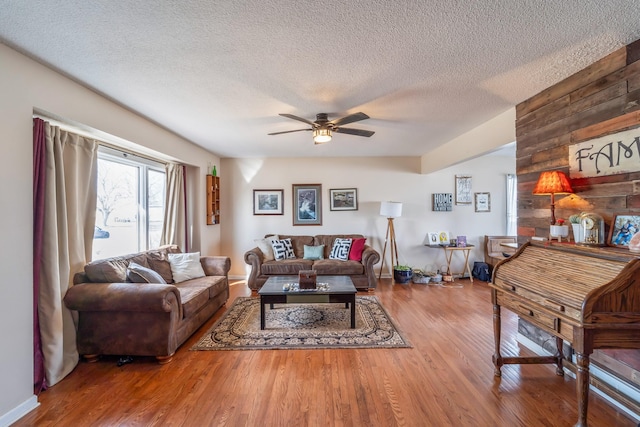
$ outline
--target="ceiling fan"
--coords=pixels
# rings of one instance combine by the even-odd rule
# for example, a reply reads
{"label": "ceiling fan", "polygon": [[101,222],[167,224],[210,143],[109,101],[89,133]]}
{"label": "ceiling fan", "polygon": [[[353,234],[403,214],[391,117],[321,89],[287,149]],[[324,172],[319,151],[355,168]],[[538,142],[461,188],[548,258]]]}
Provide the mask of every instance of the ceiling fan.
{"label": "ceiling fan", "polygon": [[364,113],[358,112],[329,122],[327,113],[317,113],[315,122],[290,114],[278,114],[281,116],[300,121],[305,123],[311,126],[311,128],[299,129],[294,130],[270,133],[267,135],[275,135],[303,131],[313,131],[314,144],[321,144],[330,141],[334,132],[354,135],[368,137],[372,136],[375,132],[366,130],[350,128],[343,128],[342,125],[371,118]]}

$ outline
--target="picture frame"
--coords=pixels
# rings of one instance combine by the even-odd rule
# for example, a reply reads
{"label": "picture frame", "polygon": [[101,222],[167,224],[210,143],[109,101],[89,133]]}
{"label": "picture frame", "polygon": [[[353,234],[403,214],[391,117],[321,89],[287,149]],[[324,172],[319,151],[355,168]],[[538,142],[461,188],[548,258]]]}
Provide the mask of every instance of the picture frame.
{"label": "picture frame", "polygon": [[640,231],[640,212],[630,213],[614,214],[609,231],[609,235],[606,243],[610,246],[624,248],[628,248],[631,238],[636,232]]}
{"label": "picture frame", "polygon": [[475,212],[490,212],[491,208],[490,203],[490,193],[486,192],[475,192],[474,195],[475,208]]}
{"label": "picture frame", "polygon": [[450,244],[450,240],[448,232],[444,231],[439,231],[438,234],[438,244],[447,246]]}
{"label": "picture frame", "polygon": [[455,201],[456,205],[470,205],[472,202],[472,195],[471,191],[472,185],[472,177],[467,175],[455,175]]}
{"label": "picture frame", "polygon": [[358,210],[357,188],[343,188],[339,189],[329,189],[330,197],[330,211],[349,211]]}
{"label": "picture frame", "polygon": [[253,189],[253,215],[284,215],[283,202],[284,189]]}
{"label": "picture frame", "polygon": [[438,232],[428,232],[428,245],[430,246],[434,246],[439,245],[439,237]]}
{"label": "picture frame", "polygon": [[293,210],[293,226],[314,225],[322,225],[322,188],[321,184],[293,184],[292,206]]}

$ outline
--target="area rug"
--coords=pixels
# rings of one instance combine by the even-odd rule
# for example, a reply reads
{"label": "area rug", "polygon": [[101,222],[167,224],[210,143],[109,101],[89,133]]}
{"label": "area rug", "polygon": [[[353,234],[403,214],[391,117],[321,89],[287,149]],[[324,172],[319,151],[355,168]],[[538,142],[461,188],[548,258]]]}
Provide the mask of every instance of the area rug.
{"label": "area rug", "polygon": [[266,306],[266,330],[260,330],[260,309],[259,298],[238,297],[227,311],[198,342],[190,350],[249,350],[272,349],[347,348],[405,348],[412,347],[396,328],[388,315],[375,296],[356,296],[356,329],[350,329],[350,310],[343,304],[275,304],[273,310]]}

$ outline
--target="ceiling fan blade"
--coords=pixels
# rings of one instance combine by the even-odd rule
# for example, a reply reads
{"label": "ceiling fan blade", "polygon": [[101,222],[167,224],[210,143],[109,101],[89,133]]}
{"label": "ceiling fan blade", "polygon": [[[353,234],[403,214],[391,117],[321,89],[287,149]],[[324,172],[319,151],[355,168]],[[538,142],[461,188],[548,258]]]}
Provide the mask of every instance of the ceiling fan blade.
{"label": "ceiling fan blade", "polygon": [[313,126],[313,122],[310,121],[304,118],[299,117],[291,114],[282,113],[278,115],[285,117],[303,122]]}
{"label": "ceiling fan blade", "polygon": [[289,133],[303,131],[310,131],[313,129],[298,129],[296,130],[284,131],[272,133],[267,134],[269,135],[276,135]]}
{"label": "ceiling fan blade", "polygon": [[372,136],[375,132],[366,130],[350,128],[336,128],[338,129],[334,129],[334,132],[354,135],[368,137]]}
{"label": "ceiling fan blade", "polygon": [[360,112],[358,112],[333,121],[332,122],[335,126],[339,126],[341,125],[363,120],[371,118],[367,114]]}

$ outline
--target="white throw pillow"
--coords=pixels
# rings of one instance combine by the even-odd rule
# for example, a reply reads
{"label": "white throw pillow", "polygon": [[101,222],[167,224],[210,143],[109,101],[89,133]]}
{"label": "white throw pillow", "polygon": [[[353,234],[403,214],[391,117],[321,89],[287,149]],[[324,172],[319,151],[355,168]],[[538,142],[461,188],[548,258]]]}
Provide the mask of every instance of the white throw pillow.
{"label": "white throw pillow", "polygon": [[263,239],[258,239],[254,240],[255,243],[259,249],[260,249],[264,256],[264,261],[274,260],[274,255],[272,245],[273,242],[279,240],[279,235],[273,235]]}
{"label": "white throw pillow", "polygon": [[335,238],[333,246],[329,258],[330,259],[342,260],[344,261],[348,260],[352,239],[347,239]]}
{"label": "white throw pillow", "polygon": [[290,238],[280,240],[275,240],[272,244],[273,251],[275,260],[294,259],[296,258],[293,248],[292,243]]}
{"label": "white throw pillow", "polygon": [[174,254],[170,253],[168,255],[168,260],[170,264],[174,282],[179,283],[187,280],[206,276],[205,273],[200,262],[200,252],[193,253],[178,253]]}

